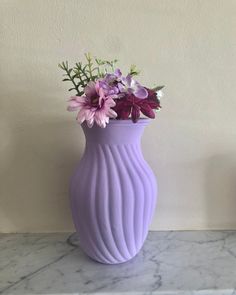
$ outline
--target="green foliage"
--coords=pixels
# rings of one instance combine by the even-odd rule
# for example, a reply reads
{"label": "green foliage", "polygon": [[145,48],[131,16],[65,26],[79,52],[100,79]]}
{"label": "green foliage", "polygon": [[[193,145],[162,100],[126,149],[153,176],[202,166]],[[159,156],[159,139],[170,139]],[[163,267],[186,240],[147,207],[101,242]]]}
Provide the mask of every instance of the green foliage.
{"label": "green foliage", "polygon": [[78,76],[74,69],[69,67],[68,62],[68,61],[65,62],[63,62],[57,66],[61,67],[60,68],[66,72],[66,73],[62,75],[65,77],[62,81],[68,81],[72,82],[73,86],[73,87],[69,89],[69,91],[76,90],[77,94],[77,95],[81,95],[83,93],[80,89],[81,86],[84,85],[82,78],[78,80],[80,81],[78,83],[76,80]]}
{"label": "green foliage", "polygon": [[84,64],[81,62],[77,62],[73,67],[69,67],[68,61],[60,63],[62,64],[57,65],[66,73],[62,76],[66,77],[61,81],[70,81],[73,85],[73,87],[69,89],[69,91],[76,90],[76,95],[81,96],[84,92],[84,87],[91,81],[95,81],[96,79],[104,77],[106,73],[109,73],[110,71],[114,72],[115,68],[115,64],[117,63],[117,59],[110,61],[106,60],[102,60],[97,58],[92,57],[90,53],[85,54],[86,63]]}
{"label": "green foliage", "polygon": [[115,64],[119,61],[116,59],[111,61],[105,60],[103,60],[95,58],[95,60],[99,70],[99,77],[104,77],[105,74],[110,72],[110,71],[114,72],[115,68]]}
{"label": "green foliage", "polygon": [[136,65],[133,64],[130,66],[129,75],[134,76],[138,75],[140,72],[137,68]]}
{"label": "green foliage", "polygon": [[157,86],[153,88],[152,89],[152,90],[157,91],[158,91],[164,88],[166,86],[163,85],[161,86]]}

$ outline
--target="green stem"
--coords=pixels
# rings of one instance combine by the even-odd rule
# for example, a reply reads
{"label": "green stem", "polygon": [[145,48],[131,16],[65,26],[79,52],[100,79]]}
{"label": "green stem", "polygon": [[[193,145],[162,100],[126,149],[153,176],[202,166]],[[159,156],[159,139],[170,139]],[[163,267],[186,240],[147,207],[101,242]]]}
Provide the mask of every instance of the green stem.
{"label": "green stem", "polygon": [[79,70],[77,70],[76,73],[77,76],[80,81],[81,86],[84,87],[85,87],[84,81],[83,80],[80,74]]}
{"label": "green stem", "polygon": [[93,79],[92,71],[92,67],[91,60],[89,60],[88,65],[90,78]]}
{"label": "green stem", "polygon": [[80,86],[76,84],[69,71],[66,67],[65,70],[67,74],[67,76],[68,76],[70,80],[73,84],[77,92],[77,95],[80,95],[79,87]]}

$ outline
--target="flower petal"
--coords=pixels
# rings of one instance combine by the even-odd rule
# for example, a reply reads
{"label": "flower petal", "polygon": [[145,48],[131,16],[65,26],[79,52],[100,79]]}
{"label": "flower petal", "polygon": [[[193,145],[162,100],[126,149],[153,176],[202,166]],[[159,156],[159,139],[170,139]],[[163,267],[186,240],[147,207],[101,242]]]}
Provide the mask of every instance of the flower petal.
{"label": "flower petal", "polygon": [[132,79],[131,75],[127,75],[125,79],[124,78],[125,83],[127,86],[131,86],[132,82],[133,79]]}
{"label": "flower petal", "polygon": [[77,111],[79,107],[80,106],[70,106],[70,104],[67,108],[68,111],[72,112],[73,111]]}
{"label": "flower petal", "polygon": [[126,88],[125,88],[124,84],[120,83],[117,84],[119,85],[117,85],[120,92],[123,93],[121,92],[126,92]]}
{"label": "flower petal", "polygon": [[88,120],[86,120],[87,124],[88,127],[91,128],[93,127],[94,123],[94,117]]}
{"label": "flower petal", "polygon": [[155,118],[155,114],[152,108],[147,104],[142,104],[140,108],[142,113],[146,116],[150,118]]}
{"label": "flower petal", "polygon": [[92,81],[90,81],[84,89],[84,92],[87,97],[91,97],[96,95],[97,94],[95,86],[95,83]]}
{"label": "flower petal", "polygon": [[95,110],[97,109],[92,108],[90,109],[86,109],[84,110],[85,114],[86,120],[90,120],[94,118],[95,114]]}
{"label": "flower petal", "polygon": [[108,117],[112,118],[116,118],[117,116],[117,114],[114,110],[110,109],[109,110],[107,113]]}
{"label": "flower petal", "polygon": [[122,75],[121,70],[117,68],[114,72],[115,76],[117,76],[119,79]]}
{"label": "flower petal", "polygon": [[78,123],[82,124],[85,120],[86,119],[84,110],[83,109],[79,111],[77,115],[76,119],[78,122]]}
{"label": "flower petal", "polygon": [[117,104],[116,103],[111,96],[110,97],[106,99],[105,104],[105,105],[109,107],[113,107]]}
{"label": "flower petal", "polygon": [[133,105],[131,113],[131,117],[133,122],[136,123],[138,120],[140,116],[140,107],[136,105]]}
{"label": "flower petal", "polygon": [[71,97],[69,101],[69,104],[67,108],[68,111],[74,111],[78,110],[78,109],[80,106],[80,102],[77,101],[77,97]]}
{"label": "flower petal", "polygon": [[143,99],[148,97],[148,92],[145,88],[140,85],[138,85],[134,91],[135,92],[133,92],[136,97]]}
{"label": "flower petal", "polygon": [[96,112],[95,115],[95,121],[100,127],[105,128],[106,126],[107,119],[106,114],[102,111],[100,110]]}
{"label": "flower petal", "polygon": [[119,113],[117,113],[119,118],[126,120],[124,119],[128,119],[131,111],[131,106],[125,106],[125,107],[121,109]]}

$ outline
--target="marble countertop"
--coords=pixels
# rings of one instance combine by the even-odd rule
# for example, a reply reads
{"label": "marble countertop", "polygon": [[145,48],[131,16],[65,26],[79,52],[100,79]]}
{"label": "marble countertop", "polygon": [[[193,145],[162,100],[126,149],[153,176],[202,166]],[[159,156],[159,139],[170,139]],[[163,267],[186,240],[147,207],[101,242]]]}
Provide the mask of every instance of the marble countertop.
{"label": "marble countertop", "polygon": [[85,294],[89,293],[96,294],[132,294],[152,294],[171,295],[175,294],[188,295],[202,294],[207,295],[236,295],[236,231],[187,231],[185,232],[150,232],[147,240],[141,252],[132,260],[126,263],[118,265],[103,265],[95,262],[85,256],[79,247],[79,243],[75,234],[71,236],[67,233],[45,234],[0,234],[0,294]]}

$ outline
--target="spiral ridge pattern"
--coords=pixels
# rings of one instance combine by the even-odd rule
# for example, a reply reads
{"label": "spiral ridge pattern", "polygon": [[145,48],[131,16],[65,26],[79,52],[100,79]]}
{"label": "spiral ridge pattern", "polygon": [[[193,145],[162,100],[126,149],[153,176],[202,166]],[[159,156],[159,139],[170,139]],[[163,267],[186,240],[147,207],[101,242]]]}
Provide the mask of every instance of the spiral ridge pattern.
{"label": "spiral ridge pattern", "polygon": [[154,212],[155,207],[157,190],[155,177],[152,171],[144,159],[141,151],[139,142],[134,143],[120,144],[95,143],[86,145],[85,152],[72,179],[70,190],[72,214],[76,229],[79,234],[81,247],[91,258],[102,263],[111,264],[121,263],[129,260],[135,256],[141,248],[146,238],[150,222]]}

